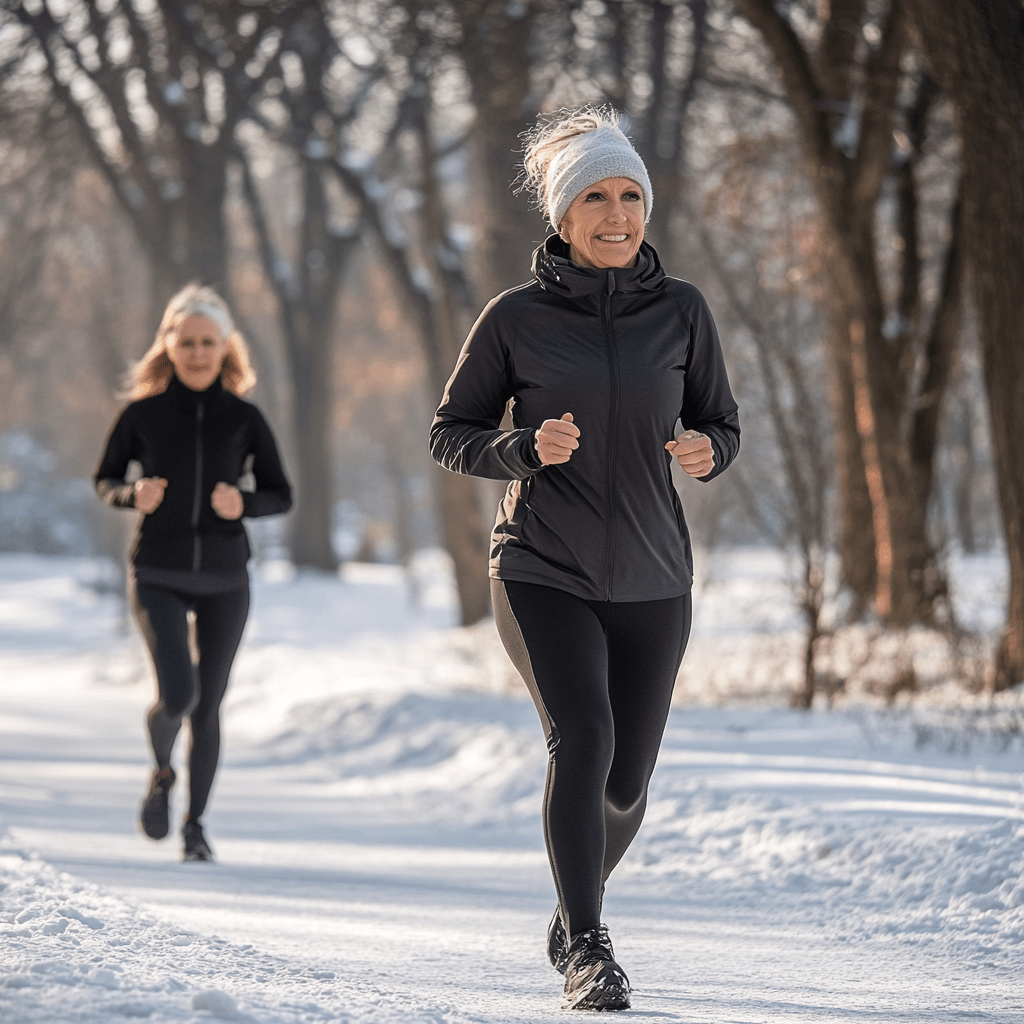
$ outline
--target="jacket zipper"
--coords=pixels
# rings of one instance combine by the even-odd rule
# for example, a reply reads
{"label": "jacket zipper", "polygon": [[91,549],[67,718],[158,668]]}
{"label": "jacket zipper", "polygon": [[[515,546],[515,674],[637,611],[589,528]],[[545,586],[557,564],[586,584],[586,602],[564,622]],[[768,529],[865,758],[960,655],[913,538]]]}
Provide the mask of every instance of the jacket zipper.
{"label": "jacket zipper", "polygon": [[618,414],[619,406],[619,375],[611,306],[616,284],[613,270],[609,269],[603,307],[604,326],[610,375],[611,391],[609,414],[608,444],[606,459],[606,514],[607,530],[604,599],[610,602],[612,594],[612,573],[615,551],[614,485],[617,457]]}
{"label": "jacket zipper", "polygon": [[194,534],[193,557],[192,572],[199,572],[201,563],[201,541],[198,527],[201,508],[203,464],[203,434],[204,408],[203,401],[198,401],[196,408],[196,446],[194,498],[191,523]]}

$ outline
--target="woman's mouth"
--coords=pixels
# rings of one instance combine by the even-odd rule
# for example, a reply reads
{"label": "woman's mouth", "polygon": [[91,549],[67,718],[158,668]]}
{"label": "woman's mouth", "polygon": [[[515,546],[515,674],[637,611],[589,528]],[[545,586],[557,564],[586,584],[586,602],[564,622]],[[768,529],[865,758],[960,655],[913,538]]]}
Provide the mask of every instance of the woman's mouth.
{"label": "woman's mouth", "polygon": [[616,234],[612,235],[597,235],[597,240],[604,242],[621,242],[627,239],[628,235],[624,234]]}

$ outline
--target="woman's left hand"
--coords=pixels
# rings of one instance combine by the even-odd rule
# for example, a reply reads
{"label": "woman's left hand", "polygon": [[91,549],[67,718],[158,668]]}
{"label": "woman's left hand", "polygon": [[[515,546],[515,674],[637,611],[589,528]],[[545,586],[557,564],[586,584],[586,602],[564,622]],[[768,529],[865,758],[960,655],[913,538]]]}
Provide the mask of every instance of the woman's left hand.
{"label": "woman's left hand", "polygon": [[711,472],[715,464],[713,448],[709,437],[697,431],[687,430],[673,441],[666,443],[665,447],[677,460],[682,469],[691,477],[700,478]]}
{"label": "woman's left hand", "polygon": [[211,504],[217,515],[226,520],[237,520],[242,516],[244,508],[242,495],[238,488],[224,482],[218,482],[213,490],[211,498]]}

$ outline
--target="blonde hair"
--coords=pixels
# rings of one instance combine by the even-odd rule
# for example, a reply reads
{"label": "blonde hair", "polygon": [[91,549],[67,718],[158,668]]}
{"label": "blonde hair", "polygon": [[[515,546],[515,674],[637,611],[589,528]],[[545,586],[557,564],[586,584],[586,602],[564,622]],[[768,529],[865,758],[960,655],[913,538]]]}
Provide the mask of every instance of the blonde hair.
{"label": "blonde hair", "polygon": [[639,183],[644,194],[646,218],[649,218],[653,197],[648,173],[641,159],[620,128],[620,114],[609,104],[560,109],[540,116],[535,126],[521,134],[524,156],[520,187],[531,195],[535,205],[556,230],[564,212],[582,190],[607,177],[627,177]]}
{"label": "blonde hair", "polygon": [[215,290],[192,281],[170,299],[162,317],[154,342],[140,360],[132,366],[125,378],[126,398],[133,400],[154,396],[165,391],[173,374],[173,367],[167,352],[168,337],[189,317],[196,314],[208,317],[216,326],[227,346],[221,372],[223,385],[240,397],[256,385],[256,375],[251,363],[247,344],[235,325],[227,304]]}

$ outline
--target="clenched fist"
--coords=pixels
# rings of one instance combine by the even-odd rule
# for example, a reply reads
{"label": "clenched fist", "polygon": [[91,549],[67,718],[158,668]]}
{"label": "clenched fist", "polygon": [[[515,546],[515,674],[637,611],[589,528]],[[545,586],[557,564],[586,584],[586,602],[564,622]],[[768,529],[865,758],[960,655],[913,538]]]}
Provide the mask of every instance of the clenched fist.
{"label": "clenched fist", "polygon": [[673,441],[666,443],[665,447],[677,460],[681,468],[691,477],[698,478],[705,476],[714,468],[715,462],[711,442],[708,436],[693,430],[687,430]]}
{"label": "clenched fist", "polygon": [[573,422],[573,414],[566,413],[559,419],[550,419],[543,422],[541,428],[536,432],[535,441],[536,449],[543,465],[565,464],[579,445],[578,440],[580,432]]}
{"label": "clenched fist", "polygon": [[134,485],[134,507],[145,514],[151,514],[162,502],[168,482],[165,478],[147,478],[143,477],[136,481]]}
{"label": "clenched fist", "polygon": [[219,517],[228,520],[237,520],[242,516],[244,507],[242,495],[238,488],[224,482],[218,482],[214,487],[211,497],[211,505]]}

